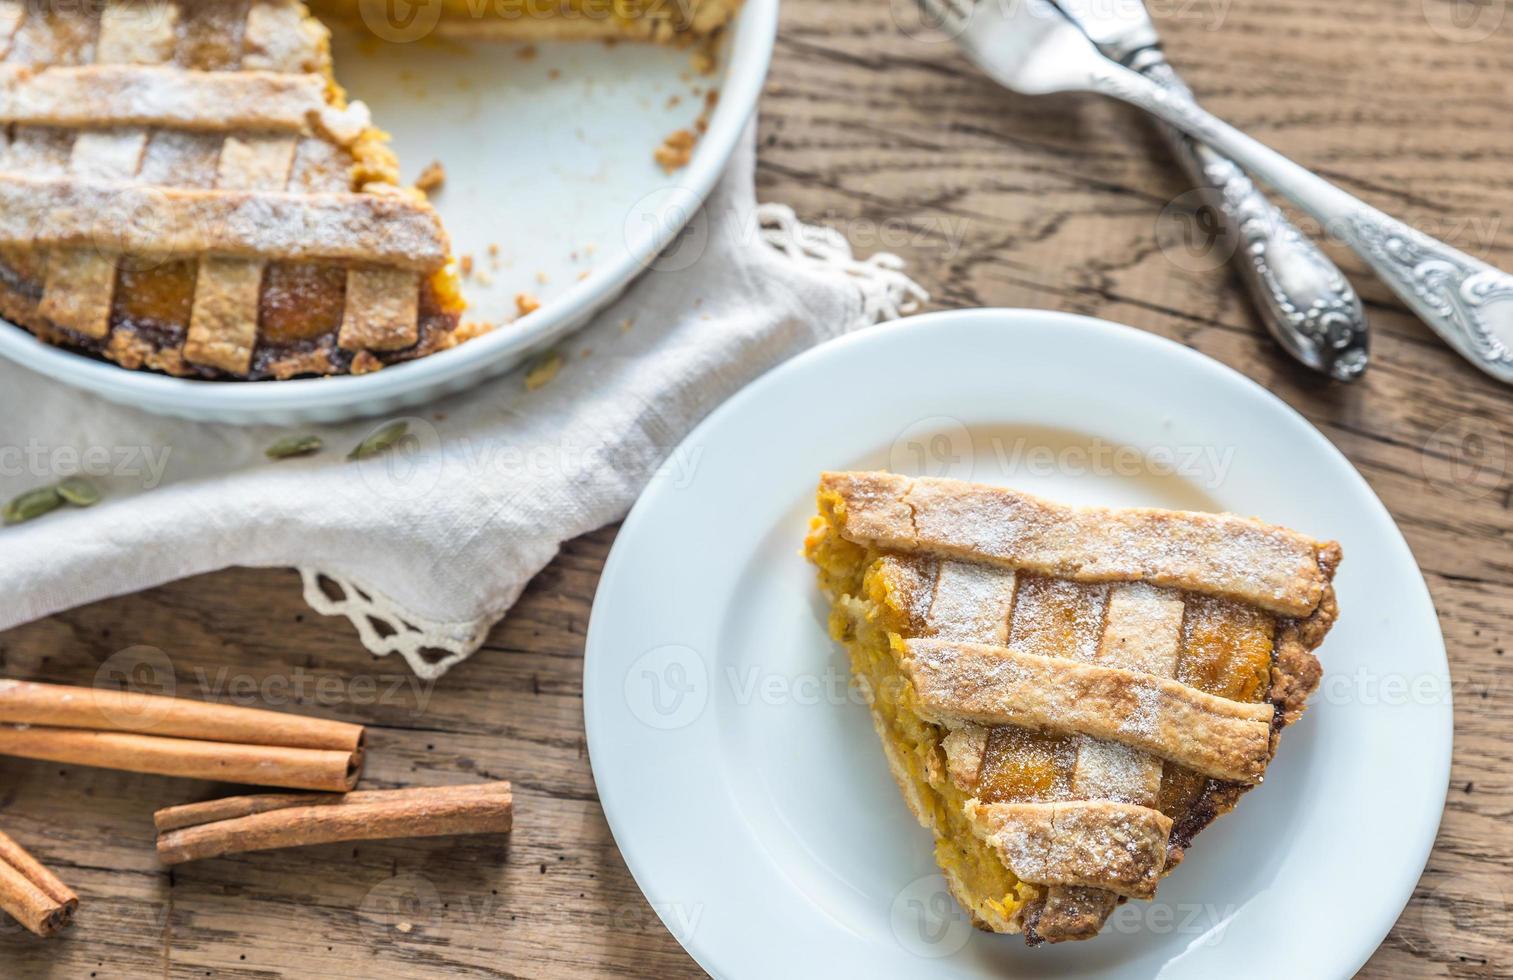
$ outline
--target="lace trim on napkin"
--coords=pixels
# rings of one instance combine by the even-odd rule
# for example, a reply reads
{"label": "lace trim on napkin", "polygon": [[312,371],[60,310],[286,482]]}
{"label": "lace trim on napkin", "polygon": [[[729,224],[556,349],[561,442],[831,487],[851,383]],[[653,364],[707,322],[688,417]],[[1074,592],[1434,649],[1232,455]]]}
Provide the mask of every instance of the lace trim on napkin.
{"label": "lace trim on napkin", "polygon": [[427,680],[437,679],[480,647],[497,618],[470,622],[444,622],[416,617],[382,594],[358,586],[345,577],[307,567],[299,567],[305,601],[320,615],[345,615],[358,630],[360,640],[367,649],[380,656],[399,653],[419,678]]}
{"label": "lace trim on napkin", "polygon": [[[365,648],[379,656],[399,653],[420,678],[437,679],[480,647],[495,623],[505,614],[469,622],[445,622],[416,616],[385,596],[334,573],[301,566],[305,601],[319,614],[345,616],[353,623]],[[905,261],[892,253],[880,252],[859,260],[844,236],[831,227],[803,223],[788,205],[758,203],[755,213],[763,241],[803,267],[845,275],[860,292],[861,310],[851,329],[897,318],[916,311],[930,295],[904,272]]]}
{"label": "lace trim on napkin", "polygon": [[837,229],[802,222],[790,206],[765,202],[757,205],[755,212],[763,240],[800,265],[847,275],[861,292],[863,307],[856,327],[898,318],[914,312],[929,299],[929,294],[903,271],[906,263],[899,256],[885,252],[875,253],[863,260],[856,259],[849,243]]}

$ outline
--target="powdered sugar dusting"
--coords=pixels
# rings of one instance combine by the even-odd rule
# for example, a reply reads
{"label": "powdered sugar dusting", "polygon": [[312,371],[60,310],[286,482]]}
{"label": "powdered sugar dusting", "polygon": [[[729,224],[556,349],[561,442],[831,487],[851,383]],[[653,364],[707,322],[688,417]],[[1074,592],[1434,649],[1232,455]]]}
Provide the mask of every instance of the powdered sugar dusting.
{"label": "powdered sugar dusting", "polygon": [[139,180],[145,184],[169,184],[182,187],[210,187],[214,185],[217,171],[217,160],[222,140],[220,136],[164,130],[152,133],[139,173]]}
{"label": "powdered sugar dusting", "polygon": [[944,560],[940,565],[928,618],[930,633],[938,638],[1004,645],[1008,632],[1008,621],[1015,595],[1015,574],[1011,571],[979,564]]}
{"label": "powdered sugar dusting", "polygon": [[968,816],[988,829],[986,839],[1020,879],[1041,884],[1101,887],[1134,897],[1151,897],[1164,867],[1170,820],[1155,809],[1099,801],[1027,804],[982,804],[968,803]]}
{"label": "powdered sugar dusting", "polygon": [[[327,102],[325,29],[298,2],[255,0],[241,8],[246,30],[230,31],[221,14],[206,21],[200,5],[146,0],[142,3],[28,8],[0,68],[0,111],[7,119],[46,121],[51,130],[19,125],[0,177],[0,244],[31,248],[92,248],[106,255],[200,256],[374,264],[430,274],[445,265],[448,245],[436,214],[419,199],[375,193],[388,187],[374,180],[374,193],[351,193],[350,156],[333,155],[332,162],[344,162],[340,187],[322,187],[333,193],[308,195],[259,182],[259,192],[219,193],[211,189],[221,140],[165,131],[153,132],[142,155],[142,136],[122,124],[308,133],[313,119],[332,140],[354,140],[368,121],[360,102],[339,110]],[[107,163],[61,173],[73,136],[67,127],[83,127],[82,144],[111,143],[120,149]],[[98,158],[92,147],[80,160]],[[52,132],[44,141],[31,133]]]}
{"label": "powdered sugar dusting", "polygon": [[12,245],[114,245],[124,252],[177,255],[213,254],[253,258],[371,262],[427,272],[441,268],[446,258],[446,241],[435,213],[428,207],[398,197],[344,193],[305,195],[285,192],[230,192],[172,189],[99,181],[91,182],[0,173],[0,243]]}
{"label": "powdered sugar dusting", "polygon": [[933,559],[917,556],[886,555],[878,561],[877,572],[887,583],[893,599],[908,616],[912,628],[921,628],[927,621],[939,564]]}
{"label": "powdered sugar dusting", "polygon": [[[835,485],[847,498],[857,530],[885,525],[867,512],[887,510],[890,545],[1001,565],[1019,570],[1085,582],[1139,581],[1242,599],[1288,615],[1307,615],[1321,600],[1326,577],[1318,564],[1319,543],[1295,532],[1233,515],[1145,509],[1073,508],[1002,488],[931,478],[914,479],[871,473],[838,475]],[[899,541],[901,505],[908,508],[913,536]]]}
{"label": "powdered sugar dusting", "polygon": [[1191,689],[1175,681],[1108,667],[1028,654],[1012,649],[929,639],[907,640],[900,665],[913,687],[921,715],[936,722],[969,721],[991,726],[1010,725],[1116,741],[1220,779],[1253,782],[1263,769],[1268,755],[1271,706],[1232,702]]}
{"label": "powdered sugar dusting", "polygon": [[1059,657],[1086,662],[1095,657],[1103,627],[1103,617],[1108,591],[1107,587],[1038,576],[1022,576],[1007,644],[1016,650],[1041,656]]}
{"label": "powdered sugar dusting", "polygon": [[[326,105],[324,78],[317,74],[281,74],[266,72],[200,72],[169,66],[95,64],[87,66],[39,67],[27,65],[0,65],[0,112],[11,121],[69,127],[128,125],[155,125],[202,131],[271,130],[298,132],[306,129],[309,120],[329,113],[333,124],[343,117]],[[366,124],[364,109],[352,117]]]}
{"label": "powdered sugar dusting", "polygon": [[1073,792],[1077,797],[1085,799],[1104,799],[1149,806],[1154,805],[1158,799],[1163,766],[1161,761],[1141,751],[1119,743],[1084,737],[1079,739],[1077,759],[1073,777]]}

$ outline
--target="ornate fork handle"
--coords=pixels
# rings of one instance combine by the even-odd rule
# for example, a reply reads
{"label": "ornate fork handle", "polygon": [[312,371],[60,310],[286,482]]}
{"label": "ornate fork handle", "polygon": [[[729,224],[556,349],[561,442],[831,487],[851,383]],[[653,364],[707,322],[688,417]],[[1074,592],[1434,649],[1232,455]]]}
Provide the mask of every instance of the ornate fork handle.
{"label": "ornate fork handle", "polygon": [[1427,325],[1482,371],[1506,383],[1513,383],[1513,276],[1414,229],[1376,209],[1203,110],[1187,94],[1162,87],[1145,76],[1109,61],[1088,72],[1087,88],[1143,108],[1228,157],[1262,179],[1344,240]]}
{"label": "ornate fork handle", "polygon": [[[1163,126],[1175,155],[1201,193],[1205,205],[1214,209],[1238,236],[1240,249],[1235,264],[1268,330],[1282,346],[1303,363],[1342,381],[1355,380],[1367,368],[1370,337],[1361,301],[1342,273],[1252,182],[1232,161],[1175,129]],[[1191,99],[1190,91],[1156,47],[1145,49],[1139,71],[1168,90]]]}

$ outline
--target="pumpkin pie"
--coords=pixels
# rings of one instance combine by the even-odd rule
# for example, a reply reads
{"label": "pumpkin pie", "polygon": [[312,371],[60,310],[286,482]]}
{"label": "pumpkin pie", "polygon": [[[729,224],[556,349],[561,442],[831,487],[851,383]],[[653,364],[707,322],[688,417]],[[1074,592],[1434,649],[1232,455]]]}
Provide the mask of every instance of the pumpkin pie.
{"label": "pumpkin pie", "polygon": [[1246,517],[1145,509],[1072,508],[999,487],[873,472],[825,473],[806,550],[831,605],[830,632],[848,649],[856,682],[867,697],[887,761],[909,806],[935,838],[935,854],[951,892],[981,929],[1023,934],[1031,944],[1091,938],[1119,902],[1154,898],[1159,881],[1180,863],[1197,834],[1262,779],[1285,726],[1298,719],[1321,674],[1314,652],[1337,616],[1332,582],[1340,547]]}
{"label": "pumpkin pie", "polygon": [[[462,303],[448,236],[422,191],[401,184],[395,157],[361,101],[349,101],[333,76],[327,28],[298,0],[102,0],[88,3],[0,0],[0,316],[50,342],[112,360],[122,366],[202,379],[254,380],[368,372],[457,344]],[[701,0],[664,18],[616,0],[595,32],[555,31],[559,36],[619,36],[658,41],[712,37],[739,0]],[[541,36],[553,36],[552,21],[581,23],[594,0],[521,0]],[[455,19],[466,5],[473,22],[494,19],[491,8],[445,0],[443,12]],[[364,4],[328,1],[328,5],[354,15]]]}

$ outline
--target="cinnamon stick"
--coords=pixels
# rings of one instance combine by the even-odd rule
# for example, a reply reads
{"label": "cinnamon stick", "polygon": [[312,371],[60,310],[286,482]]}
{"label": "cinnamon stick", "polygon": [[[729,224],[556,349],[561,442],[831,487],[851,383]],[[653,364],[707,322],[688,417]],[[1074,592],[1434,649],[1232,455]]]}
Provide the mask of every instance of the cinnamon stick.
{"label": "cinnamon stick", "polygon": [[52,873],[7,835],[0,831],[0,907],[33,933],[45,937],[53,936],[71,923],[78,904],[78,897]]}
{"label": "cinnamon stick", "polygon": [[426,837],[508,832],[512,827],[512,793],[508,781],[461,786],[364,791],[341,794],[272,794],[236,797],[168,808],[155,813],[160,860],[171,865],[237,853],[346,841]]}
{"label": "cinnamon stick", "polygon": [[160,736],[353,752],[362,744],[363,726],[279,712],[124,691],[0,679],[0,722],[151,734]]}
{"label": "cinnamon stick", "polygon": [[343,791],[355,785],[363,763],[363,726],[268,711],[128,692],[0,680],[0,754],[67,763],[165,775],[304,789]]}
{"label": "cinnamon stick", "polygon": [[361,755],[338,751],[255,745],[60,728],[0,725],[0,755],[5,755],[79,765],[169,776],[278,787],[341,791],[354,786],[360,773]]}

